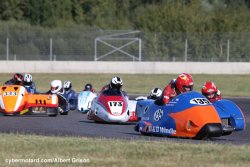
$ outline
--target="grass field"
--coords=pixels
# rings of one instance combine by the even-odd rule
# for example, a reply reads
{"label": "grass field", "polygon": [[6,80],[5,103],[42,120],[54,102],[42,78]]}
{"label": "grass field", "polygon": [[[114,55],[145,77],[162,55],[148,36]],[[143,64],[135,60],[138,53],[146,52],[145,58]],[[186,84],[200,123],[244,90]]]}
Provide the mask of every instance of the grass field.
{"label": "grass field", "polygon": [[[115,75],[112,74],[33,74],[33,78],[36,83],[38,91],[45,92],[50,88],[50,82],[54,79],[59,79],[63,81],[68,80],[72,82],[74,89],[78,92],[83,89],[84,85],[90,82],[94,87],[96,91],[99,91],[105,84],[109,83],[110,79]],[[202,84],[206,81],[214,81],[221,91],[223,96],[250,96],[250,89],[249,85],[250,81],[250,75],[204,75],[198,74],[200,75],[193,75],[194,82],[194,90],[200,91]],[[175,75],[159,74],[135,74],[137,75],[131,74],[118,74],[123,79],[124,85],[123,90],[129,93],[142,94],[148,94],[152,88],[156,87],[163,88],[168,84],[171,79],[176,78],[177,74]],[[0,83],[4,83],[4,82],[12,77],[12,74],[0,74]]]}
{"label": "grass field", "polygon": [[[183,143],[185,142],[175,142],[166,140],[160,141],[129,140],[115,139],[103,139],[79,137],[51,137],[31,135],[7,134],[1,134],[0,141],[0,166],[91,166],[118,167],[122,166],[141,167],[161,166],[192,167],[248,167],[250,163],[250,146],[241,145],[241,146],[226,144],[213,144],[213,142],[202,141]],[[34,74],[33,77],[39,91],[43,92],[50,88],[49,84],[51,80],[55,79],[66,80],[70,80],[73,84],[74,89],[79,92],[83,88],[86,83],[92,83],[95,89],[99,91],[101,87],[109,82],[113,75],[111,74]],[[249,96],[250,90],[249,84],[250,80],[250,75],[193,75],[195,83],[195,90],[200,91],[202,83],[208,80],[214,81],[219,87],[222,92],[223,96]],[[158,87],[163,88],[172,79],[178,75],[135,75],[121,74],[124,84],[124,90],[129,93],[148,94],[153,87]],[[12,74],[0,74],[0,82],[2,83],[12,77]],[[37,161],[32,163],[27,161]]]}
{"label": "grass field", "polygon": [[[95,167],[99,166],[110,167],[150,167],[154,166],[159,167],[213,167],[248,167],[250,163],[250,146],[222,145],[216,144],[206,141],[201,141],[197,144],[180,142],[172,142],[167,140],[161,141],[149,141],[137,140],[137,141],[117,139],[102,139],[78,137],[53,137],[25,135],[2,134],[0,140],[0,147],[2,151],[0,153],[0,166],[6,166],[10,164],[13,166],[91,166]],[[36,161],[32,163],[31,160]]]}

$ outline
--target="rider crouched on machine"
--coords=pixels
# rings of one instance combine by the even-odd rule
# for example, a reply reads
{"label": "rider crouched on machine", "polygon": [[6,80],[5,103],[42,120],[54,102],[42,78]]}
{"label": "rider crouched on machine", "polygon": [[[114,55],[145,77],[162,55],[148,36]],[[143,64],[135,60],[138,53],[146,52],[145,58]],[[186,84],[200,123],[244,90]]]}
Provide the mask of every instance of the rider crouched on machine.
{"label": "rider crouched on machine", "polygon": [[23,79],[23,75],[19,73],[15,73],[13,77],[14,78],[12,78],[4,83],[6,85],[22,85]]}
{"label": "rider crouched on machine", "polygon": [[89,91],[93,93],[95,93],[95,89],[94,91],[92,84],[88,83],[89,84],[86,84],[83,91]]}
{"label": "rider crouched on machine", "polygon": [[104,86],[101,91],[102,92],[105,94],[111,94],[116,95],[120,93],[122,93],[128,100],[128,97],[126,93],[127,92],[125,92],[122,90],[123,82],[121,78],[116,76],[112,78],[109,84]]}
{"label": "rider crouched on machine", "polygon": [[159,88],[154,88],[152,89],[150,95],[146,98],[149,99],[156,100],[160,98],[162,94],[162,90]]}
{"label": "rider crouched on machine", "polygon": [[221,100],[222,96],[220,91],[216,85],[212,82],[210,81],[208,81],[204,83],[201,90],[202,94],[211,102],[218,101],[216,100]]}
{"label": "rider crouched on machine", "polygon": [[63,85],[64,91],[63,97],[64,96],[66,98],[70,105],[70,109],[73,110],[75,110],[77,106],[77,94],[72,88],[72,83],[69,81],[65,81]]}
{"label": "rider crouched on machine", "polygon": [[157,104],[161,105],[169,103],[169,101],[178,95],[185,92],[192,91],[193,89],[194,83],[193,79],[191,75],[186,73],[181,73],[177,78],[170,81],[170,82],[165,88],[162,94],[161,98],[160,98],[157,100],[156,101]]}
{"label": "rider crouched on machine", "polygon": [[53,80],[52,82],[51,80],[50,86],[50,90],[46,93],[51,94],[56,94],[63,95],[64,93],[64,91],[61,80]]}
{"label": "rider crouched on machine", "polygon": [[46,93],[49,94],[56,94],[58,98],[59,104],[59,108],[58,106],[60,114],[67,115],[70,110],[70,106],[67,100],[63,95],[64,94],[64,90],[61,80],[53,80],[50,84],[50,90]]}
{"label": "rider crouched on machine", "polygon": [[35,82],[33,81],[32,76],[31,74],[26,73],[24,76],[24,77],[23,81],[22,86],[24,86],[29,93],[37,93]]}
{"label": "rider crouched on machine", "polygon": [[150,95],[146,97],[147,96],[139,96],[134,99],[138,101],[140,100],[144,100],[148,99],[157,100],[160,98],[161,98],[162,94],[162,90],[159,88],[153,88],[150,93]]}

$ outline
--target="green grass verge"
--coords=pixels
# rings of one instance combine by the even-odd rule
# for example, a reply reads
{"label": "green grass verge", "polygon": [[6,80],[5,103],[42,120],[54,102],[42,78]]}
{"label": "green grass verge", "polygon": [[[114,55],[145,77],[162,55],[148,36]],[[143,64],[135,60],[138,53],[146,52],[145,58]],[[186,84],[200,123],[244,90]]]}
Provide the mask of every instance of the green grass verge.
{"label": "green grass verge", "polygon": [[[204,75],[198,74],[200,75],[193,75],[194,80],[195,84],[194,89],[195,90],[200,92],[202,84],[206,81],[214,81],[221,91],[223,96],[250,96],[250,86],[248,86],[250,82],[250,75]],[[54,79],[59,79],[63,81],[67,80],[71,81],[75,90],[79,92],[83,88],[86,83],[92,83],[96,91],[100,91],[101,87],[108,83],[115,74],[33,74],[34,81],[36,82],[37,87],[41,92],[46,91],[50,88],[49,83]],[[156,87],[163,88],[168,84],[171,79],[176,78],[177,74],[176,75],[160,74],[118,74],[123,79],[124,85],[123,89],[129,93],[144,94],[148,94],[152,88]],[[12,77],[12,74],[0,74],[0,83],[4,83],[4,82]]]}
{"label": "green grass verge", "polygon": [[[220,167],[245,167],[250,165],[250,146],[246,145],[239,146],[228,144],[215,144],[205,141],[198,142],[198,144],[190,143],[175,142],[166,140],[162,141],[149,141],[139,140],[135,141],[118,139],[103,139],[79,137],[50,137],[42,136],[24,135],[2,134],[0,140],[0,147],[2,151],[0,153],[0,166],[7,166],[11,158],[16,163],[10,163],[14,166],[91,166],[98,167],[96,166],[118,167],[122,166],[129,167],[150,167],[155,166],[160,167],[167,166],[171,167],[175,166],[180,167],[209,167],[213,166]],[[21,162],[20,159],[38,159],[40,160],[36,163]],[[50,160],[54,158],[64,160],[65,162],[59,162],[51,163]],[[80,159],[83,162],[79,162]]]}

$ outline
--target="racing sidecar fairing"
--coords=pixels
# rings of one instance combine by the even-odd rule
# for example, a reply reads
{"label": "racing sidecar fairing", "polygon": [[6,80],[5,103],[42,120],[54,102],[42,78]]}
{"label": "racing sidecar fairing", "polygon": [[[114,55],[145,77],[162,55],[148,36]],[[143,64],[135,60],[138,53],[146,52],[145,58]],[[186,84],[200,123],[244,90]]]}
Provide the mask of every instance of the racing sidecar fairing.
{"label": "racing sidecar fairing", "polygon": [[78,96],[77,110],[83,113],[87,113],[90,109],[91,108],[91,104],[93,100],[96,96],[96,94],[90,91],[81,91]]}
{"label": "racing sidecar fairing", "polygon": [[68,105],[66,110],[68,111],[71,110],[76,110],[77,106],[77,100],[78,96],[76,92],[72,90],[70,92],[66,92],[66,90],[63,95],[63,96],[66,100],[68,104],[66,105]]}
{"label": "racing sidecar fairing", "polygon": [[[174,137],[193,138],[201,139],[211,137],[218,137],[224,135],[230,134],[236,129],[240,130],[244,129],[245,121],[243,114],[241,112],[232,102],[226,102],[222,100],[215,104],[210,103],[204,96],[197,92],[187,92],[177,96],[173,99],[167,104],[163,105],[158,102],[160,101],[148,100],[137,101],[136,114],[140,119],[140,120],[135,127],[135,130],[145,135],[153,135]],[[234,106],[234,109],[230,110],[232,115],[224,113],[229,112],[228,107],[231,107]],[[227,118],[228,120],[229,120],[227,125],[223,125],[225,121],[221,121]],[[230,119],[228,118],[226,117],[229,116],[230,115]],[[224,116],[221,116],[223,112]],[[220,111],[218,111],[220,107]]]}
{"label": "racing sidecar fairing", "polygon": [[[223,100],[220,100],[213,102],[213,105],[218,113],[222,122],[223,126],[228,127],[233,127],[234,129],[234,131],[240,131],[245,129],[245,118],[242,111],[241,110],[236,104],[231,101],[226,99],[221,99]],[[225,135],[231,134],[230,130],[229,132],[227,132],[226,131],[222,134]]]}
{"label": "racing sidecar fairing", "polygon": [[0,112],[4,115],[13,115],[34,114],[46,114],[50,116],[56,116],[58,112],[58,99],[56,95],[35,94],[28,93],[24,86],[17,85],[3,85],[5,86],[0,86]]}
{"label": "racing sidecar fairing", "polygon": [[[120,91],[110,90],[106,90],[102,92],[92,101],[92,103],[91,107],[87,114],[87,118],[90,120],[93,120],[97,122],[101,122],[112,123],[112,122],[117,123],[122,123],[130,121],[135,121],[135,113],[130,111],[130,109],[134,107],[128,107],[128,97],[123,94],[124,93]],[[134,104],[133,102],[130,104]]]}

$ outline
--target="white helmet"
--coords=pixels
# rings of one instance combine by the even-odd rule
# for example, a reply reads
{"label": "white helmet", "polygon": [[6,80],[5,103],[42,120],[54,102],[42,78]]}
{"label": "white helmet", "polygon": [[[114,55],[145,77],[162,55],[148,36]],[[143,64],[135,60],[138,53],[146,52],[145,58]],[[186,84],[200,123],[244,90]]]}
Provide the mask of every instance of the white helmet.
{"label": "white helmet", "polygon": [[123,82],[121,78],[119,77],[113,77],[110,82],[110,88],[114,88],[118,90],[120,90],[123,85]]}
{"label": "white helmet", "polygon": [[70,81],[65,81],[63,85],[64,89],[67,91],[71,89],[72,85]]}
{"label": "white helmet", "polygon": [[151,90],[150,98],[152,99],[156,99],[160,97],[162,94],[162,90],[158,88],[155,88]]}
{"label": "white helmet", "polygon": [[27,73],[24,75],[24,77],[23,81],[24,79],[24,85],[30,85],[32,82],[32,75]]}
{"label": "white helmet", "polygon": [[50,85],[51,87],[51,93],[55,93],[59,92],[63,94],[64,93],[59,91],[63,90],[62,87],[62,82],[59,80],[53,80]]}

